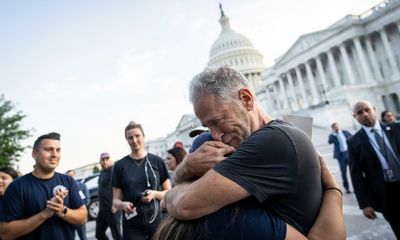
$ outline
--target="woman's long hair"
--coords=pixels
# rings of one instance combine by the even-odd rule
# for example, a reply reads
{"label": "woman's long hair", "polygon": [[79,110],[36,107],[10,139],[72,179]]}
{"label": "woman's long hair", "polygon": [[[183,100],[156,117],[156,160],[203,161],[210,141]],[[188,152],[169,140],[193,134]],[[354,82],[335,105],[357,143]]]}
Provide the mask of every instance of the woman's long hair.
{"label": "woman's long hair", "polygon": [[206,230],[205,223],[205,219],[203,218],[198,219],[194,220],[184,221],[177,220],[172,217],[167,215],[162,221],[154,235],[152,240],[172,240],[205,239],[200,236],[195,235],[198,234],[202,234]]}

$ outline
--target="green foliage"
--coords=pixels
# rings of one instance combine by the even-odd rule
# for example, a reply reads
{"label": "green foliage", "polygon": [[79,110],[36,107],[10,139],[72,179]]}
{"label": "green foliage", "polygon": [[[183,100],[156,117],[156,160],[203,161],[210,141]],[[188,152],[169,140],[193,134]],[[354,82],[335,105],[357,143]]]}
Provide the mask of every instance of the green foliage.
{"label": "green foliage", "polygon": [[98,166],[96,164],[93,168],[93,174],[100,172],[100,170]]}
{"label": "green foliage", "polygon": [[19,161],[19,158],[27,146],[22,146],[21,141],[31,136],[29,130],[23,130],[21,126],[21,122],[26,116],[20,111],[14,112],[14,106],[11,101],[5,100],[4,95],[0,95],[0,166],[9,166],[12,162]]}

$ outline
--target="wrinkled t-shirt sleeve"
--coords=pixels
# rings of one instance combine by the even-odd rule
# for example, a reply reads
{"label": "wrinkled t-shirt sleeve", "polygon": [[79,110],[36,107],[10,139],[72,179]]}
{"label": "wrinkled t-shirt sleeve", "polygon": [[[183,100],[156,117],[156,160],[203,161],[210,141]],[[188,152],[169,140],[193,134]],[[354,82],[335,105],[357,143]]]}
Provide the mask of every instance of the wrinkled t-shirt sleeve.
{"label": "wrinkled t-shirt sleeve", "polygon": [[[111,183],[112,187],[121,188],[121,181],[120,177],[122,176],[120,172],[121,172],[121,162],[118,162],[113,165],[113,169],[111,179]],[[120,161],[122,161],[121,159]]]}
{"label": "wrinkled t-shirt sleeve", "polygon": [[220,174],[235,182],[246,190],[260,202],[264,202],[267,199],[275,195],[293,192],[297,171],[296,156],[294,148],[289,138],[280,129],[273,127],[266,127],[255,132],[239,146],[239,148],[229,157],[213,168]]}
{"label": "wrinkled t-shirt sleeve", "polygon": [[164,162],[161,158],[159,162],[158,166],[159,164],[160,174],[160,184],[162,185],[166,180],[170,178],[168,171]]}

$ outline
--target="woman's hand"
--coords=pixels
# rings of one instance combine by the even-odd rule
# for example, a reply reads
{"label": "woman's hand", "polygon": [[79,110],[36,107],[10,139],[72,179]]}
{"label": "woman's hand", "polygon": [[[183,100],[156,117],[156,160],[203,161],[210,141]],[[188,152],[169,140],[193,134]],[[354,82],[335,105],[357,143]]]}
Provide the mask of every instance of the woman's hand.
{"label": "woman's hand", "polygon": [[340,189],[340,187],[329,169],[323,156],[319,153],[318,152],[318,157],[320,162],[321,170],[321,179],[324,189],[331,188],[336,188]]}

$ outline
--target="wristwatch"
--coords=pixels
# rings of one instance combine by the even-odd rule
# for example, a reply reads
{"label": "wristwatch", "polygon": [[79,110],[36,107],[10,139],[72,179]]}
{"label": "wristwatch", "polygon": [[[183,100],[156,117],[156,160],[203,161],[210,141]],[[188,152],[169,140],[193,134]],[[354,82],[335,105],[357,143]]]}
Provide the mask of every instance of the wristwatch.
{"label": "wristwatch", "polygon": [[64,217],[67,213],[68,209],[64,204],[63,209],[59,215],[60,217]]}

